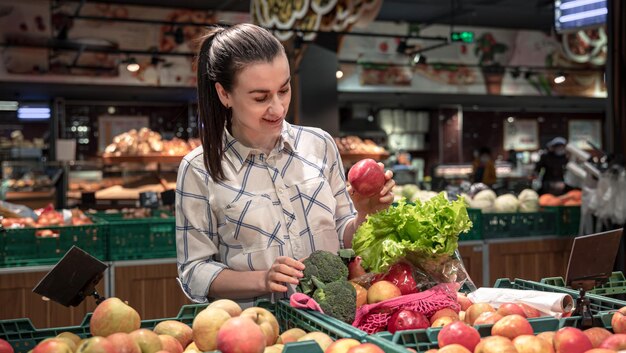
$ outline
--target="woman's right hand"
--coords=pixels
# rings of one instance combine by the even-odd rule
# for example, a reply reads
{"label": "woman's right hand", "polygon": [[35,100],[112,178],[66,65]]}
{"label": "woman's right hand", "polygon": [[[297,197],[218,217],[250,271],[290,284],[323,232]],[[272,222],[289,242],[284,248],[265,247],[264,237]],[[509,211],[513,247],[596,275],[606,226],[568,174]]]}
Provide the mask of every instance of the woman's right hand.
{"label": "woman's right hand", "polygon": [[305,265],[301,262],[292,258],[284,256],[280,256],[275,261],[265,275],[265,284],[267,292],[287,292],[288,288],[285,283],[296,285],[300,284],[298,279],[304,277],[303,272]]}

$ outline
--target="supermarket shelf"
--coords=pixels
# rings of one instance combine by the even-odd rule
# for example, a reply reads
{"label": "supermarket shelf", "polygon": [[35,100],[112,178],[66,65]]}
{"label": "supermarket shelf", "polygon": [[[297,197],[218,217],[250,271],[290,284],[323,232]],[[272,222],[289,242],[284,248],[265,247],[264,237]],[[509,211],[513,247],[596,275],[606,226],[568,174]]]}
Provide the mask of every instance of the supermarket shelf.
{"label": "supermarket shelf", "polygon": [[356,162],[360,160],[369,158],[373,159],[377,161],[381,161],[386,159],[391,155],[388,153],[380,153],[378,154],[374,153],[341,153],[341,157],[344,162]]}
{"label": "supermarket shelf", "polygon": [[154,155],[132,156],[106,156],[102,155],[102,161],[106,164],[133,163],[156,163],[173,164],[177,164],[181,162],[184,156],[178,155]]}

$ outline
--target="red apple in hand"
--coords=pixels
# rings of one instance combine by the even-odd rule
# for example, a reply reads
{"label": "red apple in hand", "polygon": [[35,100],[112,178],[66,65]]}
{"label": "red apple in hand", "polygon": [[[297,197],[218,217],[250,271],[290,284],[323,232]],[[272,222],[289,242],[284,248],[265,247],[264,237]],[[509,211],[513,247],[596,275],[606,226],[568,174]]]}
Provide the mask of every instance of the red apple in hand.
{"label": "red apple in hand", "polygon": [[374,196],[380,192],[385,184],[385,179],[384,170],[374,159],[363,159],[350,168],[348,175],[348,180],[355,191],[363,196],[368,197]]}
{"label": "red apple in hand", "polygon": [[424,329],[429,327],[430,323],[426,317],[420,313],[409,310],[397,310],[391,317],[388,324],[388,330],[390,333],[394,333],[397,331],[415,329]]}

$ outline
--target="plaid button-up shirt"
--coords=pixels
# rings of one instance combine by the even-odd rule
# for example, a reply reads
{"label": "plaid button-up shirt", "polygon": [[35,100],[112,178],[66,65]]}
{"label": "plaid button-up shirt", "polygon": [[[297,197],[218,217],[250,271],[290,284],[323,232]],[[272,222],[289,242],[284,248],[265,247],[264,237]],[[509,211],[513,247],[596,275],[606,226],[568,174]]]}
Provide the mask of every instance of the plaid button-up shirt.
{"label": "plaid button-up shirt", "polygon": [[[278,256],[287,256],[300,259],[317,250],[337,251],[343,244],[343,233],[347,223],[357,215],[346,189],[344,168],[333,138],[321,129],[297,126],[284,122],[281,137],[275,149],[267,156],[259,150],[249,148],[241,144],[226,131],[224,139],[225,158],[222,163],[226,180],[215,183],[208,174],[204,165],[202,147],[198,147],[184,158],[178,171],[176,203],[176,232],[179,281],[186,295],[195,302],[206,302],[210,284],[224,268],[240,271],[267,270]],[[243,306],[251,306],[257,298],[237,301]]]}

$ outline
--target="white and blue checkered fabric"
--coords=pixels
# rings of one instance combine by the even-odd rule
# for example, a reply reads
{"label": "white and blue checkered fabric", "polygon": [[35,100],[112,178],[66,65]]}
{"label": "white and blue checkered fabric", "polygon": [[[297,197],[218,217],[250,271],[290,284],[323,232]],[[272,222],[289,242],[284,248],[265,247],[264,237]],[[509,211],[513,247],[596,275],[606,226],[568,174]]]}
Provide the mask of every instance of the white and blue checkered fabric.
{"label": "white and blue checkered fabric", "polygon": [[[178,172],[176,206],[176,231],[179,280],[186,295],[195,302],[207,302],[208,290],[214,278],[225,268],[240,271],[267,270],[278,256],[287,256],[300,259],[317,250],[337,251],[343,244],[343,231],[348,222],[357,215],[346,189],[344,168],[334,140],[328,133],[316,128],[295,126],[285,122],[277,147],[267,156],[259,150],[248,148],[237,141],[226,131],[224,141],[224,157],[223,165],[226,181],[214,183],[204,167],[202,147],[197,148],[184,158]],[[258,297],[238,302],[243,306],[250,306]]]}

